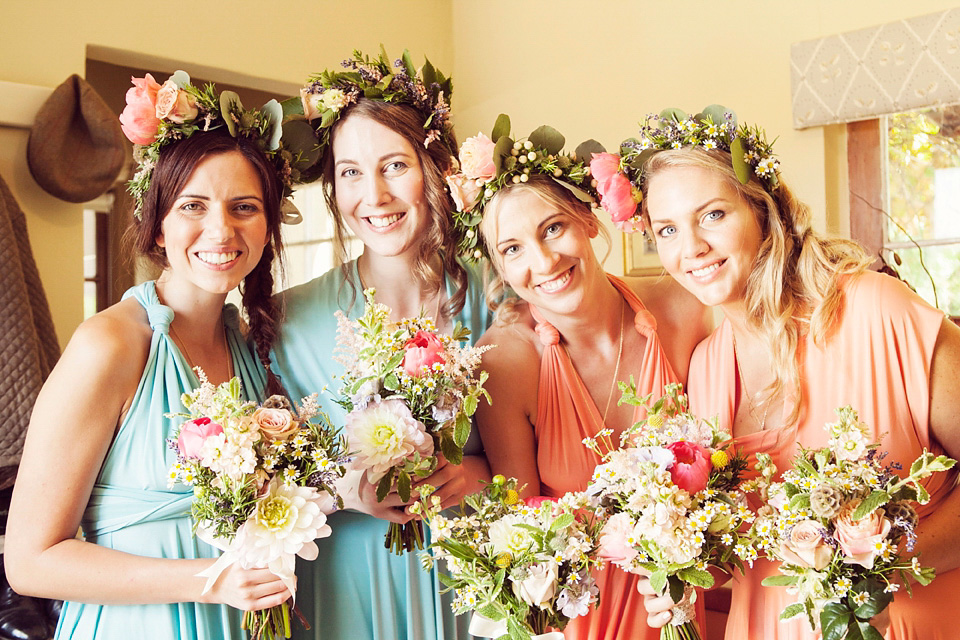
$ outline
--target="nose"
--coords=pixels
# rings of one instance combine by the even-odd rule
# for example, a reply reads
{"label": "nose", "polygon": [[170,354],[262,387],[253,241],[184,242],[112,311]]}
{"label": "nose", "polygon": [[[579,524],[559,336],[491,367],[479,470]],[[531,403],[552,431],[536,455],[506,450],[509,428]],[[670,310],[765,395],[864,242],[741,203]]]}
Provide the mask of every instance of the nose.
{"label": "nose", "polygon": [[366,176],[364,187],[364,204],[371,206],[375,206],[384,204],[390,200],[390,192],[389,187],[384,177],[378,173],[374,173]]}
{"label": "nose", "polygon": [[227,210],[225,206],[221,204],[217,204],[210,207],[207,213],[204,217],[204,235],[207,239],[218,242],[223,242],[231,239],[235,236],[234,220]]}
{"label": "nose", "polygon": [[682,244],[683,258],[696,258],[706,253],[709,249],[709,245],[699,232],[694,229],[684,234]]}
{"label": "nose", "polygon": [[555,251],[546,243],[538,243],[533,251],[534,265],[537,270],[542,274],[547,275],[552,274],[560,258],[560,254]]}

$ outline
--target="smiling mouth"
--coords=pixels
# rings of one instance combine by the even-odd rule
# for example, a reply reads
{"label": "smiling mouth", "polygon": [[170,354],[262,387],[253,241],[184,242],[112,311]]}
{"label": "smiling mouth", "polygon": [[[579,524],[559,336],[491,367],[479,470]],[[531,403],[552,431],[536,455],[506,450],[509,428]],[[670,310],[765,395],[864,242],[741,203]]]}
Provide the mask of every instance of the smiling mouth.
{"label": "smiling mouth", "polygon": [[572,276],[572,271],[573,267],[571,267],[558,276],[548,281],[539,284],[536,287],[547,293],[553,293],[563,288],[570,280]]}
{"label": "smiling mouth", "polygon": [[240,251],[218,252],[208,252],[202,251],[195,254],[200,261],[215,266],[220,266],[236,260],[240,256]]}
{"label": "smiling mouth", "polygon": [[386,228],[402,219],[406,214],[406,212],[402,212],[398,213],[379,216],[373,216],[365,218],[366,222],[376,229],[381,229]]}
{"label": "smiling mouth", "polygon": [[717,270],[725,263],[725,259],[711,264],[705,267],[700,268],[691,270],[690,272],[694,277],[701,278],[708,276]]}

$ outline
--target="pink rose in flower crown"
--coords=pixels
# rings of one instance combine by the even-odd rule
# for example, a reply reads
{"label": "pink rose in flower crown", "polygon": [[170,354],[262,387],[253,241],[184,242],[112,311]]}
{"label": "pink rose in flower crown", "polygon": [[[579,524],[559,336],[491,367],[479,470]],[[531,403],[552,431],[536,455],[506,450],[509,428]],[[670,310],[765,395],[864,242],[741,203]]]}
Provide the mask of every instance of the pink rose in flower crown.
{"label": "pink rose in flower crown", "polygon": [[192,121],[196,118],[199,113],[195,97],[178,87],[174,81],[168,79],[157,92],[156,97],[155,113],[157,118],[179,124]]}
{"label": "pink rose in flower crown", "polygon": [[299,430],[299,423],[294,420],[290,411],[282,408],[269,408],[259,407],[253,414],[252,418],[264,436],[271,441],[282,441],[287,439]]}
{"label": "pink rose in flower crown", "polygon": [[[619,171],[619,156],[609,153],[592,154],[590,166],[591,174],[597,181],[597,190],[601,197],[601,207],[610,214],[614,223],[623,223],[635,215],[637,211],[637,204],[633,196],[632,186],[628,178]],[[628,230],[625,226],[622,230]]]}
{"label": "pink rose in flower crown", "polygon": [[135,144],[150,145],[155,141],[160,121],[156,114],[157,94],[161,87],[154,79],[151,74],[146,74],[144,78],[131,78],[134,87],[127,90],[126,97],[126,106],[120,116],[121,128],[128,139]]}
{"label": "pink rose in flower crown", "polygon": [[184,423],[178,437],[178,449],[183,458],[194,459],[199,458],[202,446],[207,438],[221,434],[224,430],[220,424],[213,422],[206,416]]}
{"label": "pink rose in flower crown", "polygon": [[853,520],[852,515],[861,502],[855,499],[844,506],[835,521],[835,537],[845,555],[844,562],[850,564],[858,564],[867,569],[872,569],[876,556],[880,553],[877,549],[878,543],[886,539],[892,526],[883,509],[878,509],[859,520]]}
{"label": "pink rose in flower crown", "polygon": [[476,183],[476,181],[468,178],[464,174],[446,175],[446,180],[451,196],[454,201],[457,211],[465,213],[472,210],[477,201],[481,188]]}
{"label": "pink rose in flower crown", "polygon": [[628,540],[633,534],[635,523],[632,517],[627,513],[622,512],[611,516],[603,526],[600,532],[598,548],[598,555],[602,558],[620,566],[627,566],[639,553]]}
{"label": "pink rose in flower crown", "polygon": [[404,344],[405,354],[402,365],[405,373],[411,377],[418,378],[422,376],[436,363],[445,364],[444,345],[436,335],[419,329],[414,337],[410,339]]}
{"label": "pink rose in flower crown", "polygon": [[788,538],[781,545],[780,553],[786,562],[819,571],[826,567],[830,562],[833,552],[832,548],[827,545],[823,537],[823,526],[818,522],[807,519],[799,522],[792,527]]}
{"label": "pink rose in flower crown", "polygon": [[674,454],[675,462],[670,469],[672,482],[692,495],[706,488],[712,465],[709,452],[698,444],[683,440],[669,444],[666,448]]}
{"label": "pink rose in flower crown", "polygon": [[459,159],[462,173],[468,178],[475,180],[480,180],[485,183],[496,177],[496,170],[494,159],[495,144],[489,137],[482,133],[478,133],[478,135],[465,140],[459,152]]}

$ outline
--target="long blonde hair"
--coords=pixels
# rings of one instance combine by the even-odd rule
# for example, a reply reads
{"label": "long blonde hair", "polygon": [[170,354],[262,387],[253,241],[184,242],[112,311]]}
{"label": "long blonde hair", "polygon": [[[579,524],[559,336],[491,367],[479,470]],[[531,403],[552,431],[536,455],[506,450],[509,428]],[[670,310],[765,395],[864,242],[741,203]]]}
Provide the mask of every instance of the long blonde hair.
{"label": "long blonde hair", "polygon": [[[844,277],[862,273],[871,262],[860,245],[849,239],[824,237],[813,230],[809,206],[799,201],[783,181],[772,194],[753,175],[745,186],[736,178],[728,152],[695,148],[661,151],[651,157],[645,166],[641,187],[645,197],[651,179],[657,172],[670,167],[696,167],[716,171],[744,198],[757,218],[763,239],[748,280],[745,297],[748,324],[761,335],[772,356],[774,380],[763,392],[767,401],[787,390],[792,391],[796,400],[786,424],[794,424],[799,418],[803,401],[797,352],[800,337],[808,332],[816,345],[822,346],[840,322],[843,306],[843,293],[839,285]],[[649,226],[647,199],[643,198],[642,213]]]}
{"label": "long blonde hair", "polygon": [[559,184],[551,177],[540,175],[531,175],[528,181],[509,185],[499,190],[485,206],[479,229],[490,260],[484,267],[484,272],[486,285],[485,294],[488,307],[495,312],[495,322],[499,324],[509,324],[518,318],[516,307],[519,302],[517,297],[509,294],[508,287],[502,276],[500,258],[496,251],[497,222],[501,209],[507,200],[519,193],[529,192],[551,207],[562,213],[591,233],[598,232],[606,242],[609,250],[610,240],[609,233],[592,212],[590,206],[576,197],[572,192]]}

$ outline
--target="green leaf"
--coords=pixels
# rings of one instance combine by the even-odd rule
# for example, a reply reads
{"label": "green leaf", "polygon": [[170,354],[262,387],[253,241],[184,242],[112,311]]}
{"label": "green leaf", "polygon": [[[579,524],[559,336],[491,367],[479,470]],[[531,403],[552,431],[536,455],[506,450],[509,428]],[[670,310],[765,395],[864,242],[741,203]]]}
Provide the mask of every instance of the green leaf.
{"label": "green leaf", "polygon": [[405,49],[402,55],[402,61],[405,69],[410,78],[416,78],[416,68],[412,60],[411,56],[410,51]]}
{"label": "green leaf", "polygon": [[406,471],[401,471],[398,473],[397,484],[398,494],[403,502],[409,501],[411,492],[411,479],[409,475]]}
{"label": "green leaf", "polygon": [[[871,577],[857,583],[847,596],[847,601],[855,616],[861,620],[869,620],[885,609],[893,599],[893,593],[884,592],[885,583]],[[852,597],[858,593],[867,593],[869,597],[864,604],[857,607]]]}
{"label": "green leaf", "polygon": [[804,614],[805,608],[802,603],[795,603],[786,607],[781,613],[779,617],[781,620],[785,620]]}
{"label": "green leaf", "polygon": [[187,86],[191,84],[191,80],[189,74],[182,70],[177,70],[174,74],[170,76],[169,80],[173,81],[179,89],[183,89]]}
{"label": "green leaf", "polygon": [[645,163],[656,153],[660,150],[656,149],[645,149],[636,156],[630,163],[630,167],[638,170],[642,168]]}
{"label": "green leaf", "polygon": [[799,579],[797,576],[779,575],[775,575],[762,579],[762,586],[791,586],[797,583]]}
{"label": "green leaf", "polygon": [[555,532],[572,524],[575,519],[574,514],[566,513],[556,518],[550,525],[550,531]]}
{"label": "green leaf", "polygon": [[709,588],[713,586],[714,582],[713,576],[707,571],[691,567],[678,571],[678,577],[685,582],[694,586],[705,588]]}
{"label": "green leaf", "polygon": [[454,440],[450,436],[448,432],[444,432],[440,439],[441,451],[450,463],[455,464],[461,464],[463,455],[460,447],[455,444]]}
{"label": "green leaf", "polygon": [[823,640],[844,640],[847,636],[848,632],[857,629],[852,613],[849,609],[842,604],[834,602],[830,602],[825,605],[820,614],[820,620]]}
{"label": "green leaf", "polygon": [[505,114],[500,114],[496,121],[491,134],[491,141],[498,142],[500,138],[507,136],[510,134],[511,125],[509,116]]}
{"label": "green leaf", "polygon": [[305,120],[289,120],[283,124],[283,131],[281,141],[284,148],[292,154],[294,159],[291,165],[294,169],[301,170],[308,168],[317,163],[322,153],[313,128]]}
{"label": "green leaf", "polygon": [[810,509],[810,497],[808,493],[799,493],[790,499],[789,505],[791,510],[798,511],[804,509]]}
{"label": "green leaf", "polygon": [[266,140],[266,151],[274,151],[279,147],[282,135],[283,108],[277,100],[271,99],[261,107],[261,112],[265,115],[270,127]]}
{"label": "green leaf", "polygon": [[469,437],[471,429],[471,421],[463,414],[458,414],[455,422],[454,433],[454,441],[459,447],[463,447]]}
{"label": "green leaf", "polygon": [[391,469],[382,477],[378,483],[377,490],[377,501],[381,503],[389,492],[392,485],[394,470]]}
{"label": "green leaf", "polygon": [[749,164],[745,159],[745,149],[743,141],[740,137],[736,137],[731,141],[730,148],[732,163],[735,172],[738,179],[741,184],[748,184],[752,171]]}
{"label": "green leaf", "polygon": [[682,580],[675,576],[668,576],[668,583],[670,595],[672,599],[675,603],[679,603],[683,599],[685,585]]}
{"label": "green leaf", "polygon": [[714,104],[708,106],[702,110],[698,117],[699,120],[703,120],[710,119],[715,124],[721,124],[725,122],[724,114],[727,112],[733,112],[719,104]]}
{"label": "green leaf", "polygon": [[516,620],[513,616],[507,617],[507,627],[510,640],[531,640],[532,636],[528,629],[520,622]]}
{"label": "green leaf", "polygon": [[508,136],[502,136],[497,141],[495,145],[493,157],[498,176],[500,175],[504,162],[504,158],[511,158],[510,151],[513,147],[514,141]]}
{"label": "green leaf", "polygon": [[304,115],[303,102],[299,96],[294,96],[280,102],[283,112],[284,119],[289,119],[291,116]]}
{"label": "green leaf", "polygon": [[666,571],[661,569],[653,572],[650,576],[649,581],[650,579],[651,588],[657,593],[663,593],[667,583]]}
{"label": "green leaf", "polygon": [[468,416],[472,416],[476,411],[478,405],[478,401],[476,395],[468,395],[463,398],[463,407],[464,413]]}
{"label": "green leaf", "polygon": [[[879,631],[871,625],[869,621],[864,621],[856,620],[856,624],[859,629],[859,636],[864,640],[884,640],[884,636],[879,633]],[[852,636],[852,638],[856,638],[858,636]]]}
{"label": "green leaf", "polygon": [[593,154],[605,153],[605,149],[603,145],[594,139],[590,139],[581,143],[576,147],[575,154],[576,160],[587,165],[591,162]]}
{"label": "green leaf", "polygon": [[541,125],[529,135],[528,139],[536,148],[545,150],[549,154],[558,154],[563,148],[565,141],[564,136],[554,128],[547,125]]}
{"label": "green leaf", "polygon": [[392,391],[396,391],[399,387],[399,378],[395,373],[391,372],[385,376],[384,381],[384,387],[388,390]]}
{"label": "green leaf", "polygon": [[874,490],[868,497],[861,502],[852,514],[852,519],[855,521],[863,518],[888,502],[890,498],[889,494],[885,491],[879,490]]}
{"label": "green leaf", "polygon": [[660,112],[660,117],[666,119],[671,119],[677,122],[683,121],[687,118],[687,114],[682,110],[675,108],[667,108]]}
{"label": "green leaf", "polygon": [[244,111],[238,93],[226,90],[220,93],[220,108],[221,114],[227,126],[229,132],[231,136],[236,137],[237,131],[237,124],[231,116],[229,115],[235,111],[240,112]]}
{"label": "green leaf", "polygon": [[437,82],[437,73],[435,68],[426,57],[424,64],[421,70],[421,78],[423,83],[428,90],[431,90],[431,85]]}

